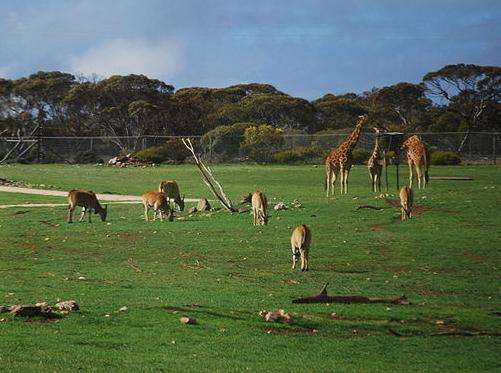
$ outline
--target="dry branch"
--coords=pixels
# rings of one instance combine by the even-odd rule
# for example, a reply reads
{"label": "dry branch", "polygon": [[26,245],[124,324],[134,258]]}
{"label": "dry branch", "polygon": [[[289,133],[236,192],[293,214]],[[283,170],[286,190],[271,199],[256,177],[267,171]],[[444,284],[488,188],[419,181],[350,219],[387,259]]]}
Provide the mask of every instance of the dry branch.
{"label": "dry branch", "polygon": [[231,212],[236,212],[238,211],[224,191],[222,186],[216,179],[211,169],[205,165],[202,161],[196,154],[192,142],[188,137],[187,139],[183,138],[182,141],[186,148],[190,151],[201,174],[204,182],[214,195],[220,202],[224,208]]}
{"label": "dry branch", "polygon": [[359,206],[358,206],[356,210],[365,209],[381,210],[385,209],[383,207],[379,207],[368,205],[361,205]]}
{"label": "dry branch", "polygon": [[450,336],[464,336],[468,337],[479,336],[501,336],[501,333],[497,332],[480,331],[458,330],[446,331],[434,333],[427,334],[423,332],[417,332],[408,334],[404,333],[400,333],[400,332],[393,329],[389,329],[389,332],[393,335],[399,337],[427,337]]}
{"label": "dry branch", "polygon": [[315,296],[294,299],[291,303],[343,303],[347,304],[358,303],[381,303],[401,305],[409,305],[410,303],[405,296],[394,298],[370,298],[365,296],[355,295],[347,295],[327,296],[327,289],[328,283],[326,283],[319,294]]}

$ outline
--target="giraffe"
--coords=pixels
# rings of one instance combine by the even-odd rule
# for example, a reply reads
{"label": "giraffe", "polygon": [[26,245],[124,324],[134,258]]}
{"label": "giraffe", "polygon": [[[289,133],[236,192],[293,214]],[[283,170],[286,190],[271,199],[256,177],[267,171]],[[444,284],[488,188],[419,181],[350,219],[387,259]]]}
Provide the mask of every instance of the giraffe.
{"label": "giraffe", "polygon": [[428,174],[429,162],[428,164],[429,153],[424,143],[417,135],[413,135],[406,140],[402,145],[401,148],[406,151],[410,174],[409,177],[409,187],[412,187],[414,175],[413,171],[415,170],[418,182],[418,189],[426,188],[429,179]]}
{"label": "giraffe", "polygon": [[368,160],[368,168],[369,174],[371,179],[373,192],[377,193],[381,191],[381,178],[383,165],[383,161],[379,147],[379,138],[380,132],[379,128],[374,128],[375,133],[376,135],[375,144],[373,148],[372,152]]}
{"label": "giraffe", "polygon": [[338,174],[340,178],[341,193],[347,194],[348,188],[348,179],[353,160],[352,159],[352,152],[357,143],[361,133],[362,128],[366,123],[368,119],[367,115],[358,116],[358,121],[354,129],[344,142],[330,152],[325,161],[326,173],[326,183],[327,197],[331,194],[335,195],[335,182]]}

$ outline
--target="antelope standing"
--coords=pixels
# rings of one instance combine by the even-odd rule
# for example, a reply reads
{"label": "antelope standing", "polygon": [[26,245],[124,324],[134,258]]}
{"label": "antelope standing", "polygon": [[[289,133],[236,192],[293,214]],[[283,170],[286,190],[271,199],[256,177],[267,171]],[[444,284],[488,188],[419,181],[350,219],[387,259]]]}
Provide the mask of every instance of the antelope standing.
{"label": "antelope standing", "polygon": [[267,200],[265,195],[261,191],[257,191],[253,193],[251,200],[252,204],[253,218],[253,225],[266,225],[268,221],[267,212]]}
{"label": "antelope standing", "polygon": [[107,206],[102,207],[99,202],[94,192],[90,191],[82,190],[71,190],[68,194],[68,200],[69,204],[68,207],[67,222],[72,224],[73,212],[77,205],[78,206],[82,207],[82,212],[78,222],[82,221],[87,212],[89,218],[89,222],[91,222],[91,216],[92,212],[100,215],[101,221],[105,221],[107,216]]}
{"label": "antelope standing", "polygon": [[181,199],[179,187],[175,180],[162,180],[159,186],[159,192],[164,193],[167,198],[169,205],[171,200],[177,205],[180,211],[184,211],[184,194]]}
{"label": "antelope standing", "polygon": [[153,220],[156,220],[157,214],[160,214],[160,220],[163,221],[164,217],[167,217],[169,221],[172,221],[174,216],[166,197],[164,193],[160,192],[153,191],[149,191],[142,194],[142,201],[145,209],[144,214],[146,221],[149,221],[148,216],[148,211],[150,207],[154,210]]}
{"label": "antelope standing", "polygon": [[293,232],[290,240],[291,244],[292,254],[292,269],[295,269],[297,259],[300,257],[301,259],[301,271],[308,271],[309,252],[309,248],[311,241],[311,230],[305,225],[303,224],[296,227]]}
{"label": "antelope standing", "polygon": [[401,215],[401,219],[402,221],[408,219],[410,219],[412,215],[413,199],[413,191],[410,187],[406,186],[405,186],[401,188],[400,193]]}

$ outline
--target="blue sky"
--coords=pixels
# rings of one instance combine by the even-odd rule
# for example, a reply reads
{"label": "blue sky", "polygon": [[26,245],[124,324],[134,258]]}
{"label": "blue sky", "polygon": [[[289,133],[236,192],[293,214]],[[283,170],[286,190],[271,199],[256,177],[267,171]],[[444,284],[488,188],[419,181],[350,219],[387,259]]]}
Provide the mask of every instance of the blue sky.
{"label": "blue sky", "polygon": [[0,4],[0,77],[15,78],[41,70],[59,70],[85,75],[96,74],[103,77],[115,74],[140,73],[163,80],[179,88],[190,86],[220,87],[238,83],[253,82],[269,83],[292,95],[313,99],[328,93],[359,92],[403,81],[419,82],[425,73],[453,63],[470,63],[486,65],[501,65],[501,1],[475,0],[402,0],[308,1],[282,0],[278,1],[238,0],[229,1],[109,0],[2,0]]}

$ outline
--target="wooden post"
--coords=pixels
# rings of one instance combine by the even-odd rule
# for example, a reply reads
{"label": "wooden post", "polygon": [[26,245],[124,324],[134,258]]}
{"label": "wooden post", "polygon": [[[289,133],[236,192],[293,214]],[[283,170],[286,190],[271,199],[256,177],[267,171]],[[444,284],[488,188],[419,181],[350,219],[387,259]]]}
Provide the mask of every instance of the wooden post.
{"label": "wooden post", "polygon": [[492,139],[492,154],[493,164],[496,165],[496,155],[497,157],[496,148],[496,141],[497,133],[494,133]]}
{"label": "wooden post", "polygon": [[387,165],[387,152],[385,149],[384,153],[383,164],[385,175],[385,182],[386,192],[388,192],[389,187],[388,182]]}

